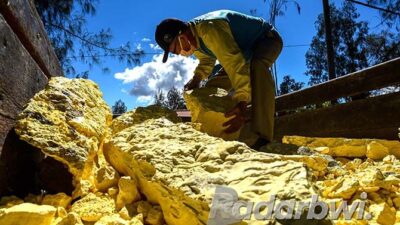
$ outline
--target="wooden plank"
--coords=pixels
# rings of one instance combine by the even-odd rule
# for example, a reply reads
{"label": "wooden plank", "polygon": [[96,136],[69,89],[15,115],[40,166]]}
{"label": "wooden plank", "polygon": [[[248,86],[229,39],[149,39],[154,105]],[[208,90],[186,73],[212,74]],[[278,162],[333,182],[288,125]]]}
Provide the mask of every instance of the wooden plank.
{"label": "wooden plank", "polygon": [[49,39],[45,30],[42,22],[36,10],[32,0],[0,0],[0,12],[4,17],[9,25],[17,36],[47,77],[56,76],[63,76],[63,72],[60,64]]}
{"label": "wooden plank", "polygon": [[294,92],[280,96],[276,98],[276,112],[293,109],[307,105],[321,103],[325,101],[332,100],[342,97],[349,96],[384,87],[395,84],[400,83],[400,58],[397,58],[390,61],[356,72],[350,74],[318,85]]}
{"label": "wooden plank", "polygon": [[13,32],[4,19],[0,14],[0,118],[2,121],[0,124],[0,150],[3,143],[4,139],[10,129],[12,128],[14,119],[21,111],[30,98],[31,98],[39,91],[44,88],[48,81],[48,79],[21,43],[18,38]]}
{"label": "wooden plank", "polygon": [[358,138],[376,138],[394,140],[398,140],[398,129],[400,126],[400,117],[397,115],[400,110],[400,93],[394,93],[386,95],[355,101],[345,104],[332,106],[328,108],[324,108],[282,116],[275,119],[275,139],[279,140],[285,135],[294,135],[318,137],[335,137]]}

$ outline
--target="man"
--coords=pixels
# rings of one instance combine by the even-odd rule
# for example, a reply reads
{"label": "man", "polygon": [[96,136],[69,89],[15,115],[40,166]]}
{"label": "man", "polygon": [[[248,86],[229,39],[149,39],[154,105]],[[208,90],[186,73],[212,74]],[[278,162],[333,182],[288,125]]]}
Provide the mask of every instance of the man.
{"label": "man", "polygon": [[195,55],[199,60],[199,64],[196,69],[193,77],[185,86],[186,90],[197,88],[201,80],[207,78],[218,60],[228,75],[235,92],[233,99],[237,101],[236,107],[225,113],[226,118],[235,116],[223,125],[228,127],[224,132],[231,133],[240,129],[246,121],[245,114],[248,103],[252,104],[251,124],[252,130],[260,137],[252,147],[256,149],[272,141],[275,109],[275,90],[274,81],[269,69],[276,60],[282,49],[282,39],[273,26],[265,22],[262,18],[254,17],[228,10],[219,10],[201,16],[187,22],[176,19],[165,19],[157,26],[155,38],[159,46],[165,51],[163,61],[167,61],[169,53],[178,54],[185,56]]}

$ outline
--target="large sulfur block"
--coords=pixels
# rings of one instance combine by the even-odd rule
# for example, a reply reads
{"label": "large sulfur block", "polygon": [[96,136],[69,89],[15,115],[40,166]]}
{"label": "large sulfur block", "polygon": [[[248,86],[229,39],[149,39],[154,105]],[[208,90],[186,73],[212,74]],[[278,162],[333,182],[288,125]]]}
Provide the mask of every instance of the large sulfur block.
{"label": "large sulfur block", "polygon": [[[162,118],[148,120],[125,129],[114,136],[105,144],[104,153],[107,159],[120,173],[128,175],[137,181],[139,191],[144,195],[149,202],[160,205],[163,216],[167,224],[181,225],[192,224],[206,224],[211,203],[217,185],[228,187],[236,191],[241,199],[256,202],[269,199],[272,194],[276,195],[278,199],[305,199],[310,197],[314,192],[309,182],[311,177],[305,164],[323,171],[326,167],[326,162],[322,160],[318,162],[318,157],[300,156],[286,156],[256,152],[240,142],[228,141],[210,136],[194,129],[190,124],[174,123]],[[152,223],[158,223],[158,216],[152,216]]]}
{"label": "large sulfur block", "polygon": [[184,98],[186,102],[187,107],[191,112],[191,122],[200,124],[200,131],[204,132],[212,136],[216,137],[220,137],[226,140],[238,140],[240,134],[240,130],[231,134],[227,134],[223,131],[228,127],[224,127],[223,124],[232,118],[226,118],[224,114],[235,107],[236,103],[231,96],[229,96],[227,91],[223,89],[212,87],[207,88],[200,88],[191,90],[184,93]]}
{"label": "large sulfur block", "polygon": [[46,155],[51,157],[67,166],[68,170],[74,177],[73,181],[76,188],[75,197],[82,194],[81,186],[84,185],[94,186],[93,182],[81,182],[81,180],[91,180],[94,159],[101,143],[107,134],[112,119],[111,110],[102,98],[102,94],[95,83],[86,79],[69,79],[62,77],[53,77],[49,82],[45,89],[36,94],[29,102],[21,114],[18,116],[15,130],[21,139],[33,146],[39,149]]}
{"label": "large sulfur block", "polygon": [[0,224],[3,225],[27,224],[44,225],[50,225],[55,217],[57,209],[55,207],[46,205],[39,205],[28,203],[22,203],[9,208],[0,209]]}

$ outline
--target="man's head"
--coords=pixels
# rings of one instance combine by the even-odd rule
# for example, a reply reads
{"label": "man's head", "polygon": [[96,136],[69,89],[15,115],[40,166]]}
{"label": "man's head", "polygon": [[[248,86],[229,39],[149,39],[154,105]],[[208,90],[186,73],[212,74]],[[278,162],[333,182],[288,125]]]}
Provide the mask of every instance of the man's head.
{"label": "man's head", "polygon": [[192,55],[196,47],[191,43],[194,43],[189,27],[189,24],[180,20],[176,19],[165,19],[158,25],[156,29],[155,36],[156,41],[160,47],[164,50],[164,55],[163,60],[164,64],[167,61],[169,53],[180,54],[186,56]]}

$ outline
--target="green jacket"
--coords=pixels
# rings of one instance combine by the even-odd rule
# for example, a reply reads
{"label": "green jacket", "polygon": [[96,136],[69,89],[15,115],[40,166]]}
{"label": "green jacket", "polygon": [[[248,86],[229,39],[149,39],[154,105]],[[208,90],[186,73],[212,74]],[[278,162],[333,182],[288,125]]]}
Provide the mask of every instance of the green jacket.
{"label": "green jacket", "polygon": [[229,77],[235,91],[234,100],[241,101],[251,102],[250,63],[253,53],[253,45],[265,32],[272,29],[271,25],[265,22],[262,18],[254,17],[228,10],[221,10],[212,12],[196,18],[189,22],[191,30],[195,37],[199,46],[194,54],[200,61],[195,71],[195,75],[203,79],[207,78],[211,72],[217,60],[223,66]]}

